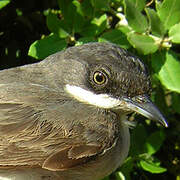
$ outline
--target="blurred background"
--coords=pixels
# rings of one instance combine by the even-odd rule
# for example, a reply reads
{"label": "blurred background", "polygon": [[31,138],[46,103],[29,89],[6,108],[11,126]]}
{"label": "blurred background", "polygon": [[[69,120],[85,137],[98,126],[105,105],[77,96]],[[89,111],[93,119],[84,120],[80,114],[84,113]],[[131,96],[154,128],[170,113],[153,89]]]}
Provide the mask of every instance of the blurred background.
{"label": "blurred background", "polygon": [[180,79],[180,1],[164,0],[64,0],[0,0],[0,70],[8,68],[36,62],[42,60],[49,55],[66,48],[70,46],[80,45],[85,43],[94,41],[103,42],[112,42],[140,57],[148,67],[152,82],[152,99],[164,114],[169,124],[169,128],[164,128],[140,116],[134,114],[129,117],[130,121],[136,119],[137,126],[131,130],[131,146],[129,155],[123,166],[111,175],[104,179],[109,180],[121,180],[125,179],[130,180],[149,180],[153,179],[172,180],[180,180]]}

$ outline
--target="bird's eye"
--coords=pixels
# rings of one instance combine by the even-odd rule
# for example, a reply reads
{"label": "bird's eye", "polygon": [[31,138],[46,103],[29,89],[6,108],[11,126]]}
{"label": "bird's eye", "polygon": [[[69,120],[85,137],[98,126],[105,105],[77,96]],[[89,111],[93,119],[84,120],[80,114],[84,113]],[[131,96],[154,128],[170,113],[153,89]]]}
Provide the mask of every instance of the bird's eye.
{"label": "bird's eye", "polygon": [[105,74],[99,71],[96,71],[94,74],[93,79],[96,84],[101,85],[102,85],[106,82],[107,78]]}

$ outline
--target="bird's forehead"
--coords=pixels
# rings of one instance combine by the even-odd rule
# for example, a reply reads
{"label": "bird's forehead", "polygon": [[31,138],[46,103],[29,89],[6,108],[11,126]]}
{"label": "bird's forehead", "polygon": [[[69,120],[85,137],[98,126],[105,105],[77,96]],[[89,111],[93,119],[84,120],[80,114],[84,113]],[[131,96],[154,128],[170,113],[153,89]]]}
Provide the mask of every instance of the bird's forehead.
{"label": "bird's forehead", "polygon": [[67,59],[74,59],[82,63],[86,63],[90,65],[94,64],[98,66],[106,65],[107,66],[117,73],[121,71],[131,72],[135,71],[136,74],[145,73],[146,73],[146,69],[143,63],[136,57],[130,54],[130,53],[123,49],[113,44],[107,43],[87,43],[89,44],[85,44],[82,46],[73,47],[66,50],[65,55]]}

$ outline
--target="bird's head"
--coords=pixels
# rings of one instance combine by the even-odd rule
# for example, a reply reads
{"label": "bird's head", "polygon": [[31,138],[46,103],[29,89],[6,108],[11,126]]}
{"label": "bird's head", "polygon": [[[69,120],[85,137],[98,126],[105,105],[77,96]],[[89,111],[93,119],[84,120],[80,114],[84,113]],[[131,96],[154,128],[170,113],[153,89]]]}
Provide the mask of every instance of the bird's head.
{"label": "bird's head", "polygon": [[89,43],[84,45],[67,49],[63,54],[64,64],[64,69],[63,78],[65,91],[78,101],[105,109],[127,113],[136,112],[150,119],[154,120],[167,127],[167,123],[163,116],[155,105],[151,101],[149,97],[151,90],[151,85],[149,76],[145,67],[143,63],[136,57],[129,53],[125,50],[113,44],[109,43]]}

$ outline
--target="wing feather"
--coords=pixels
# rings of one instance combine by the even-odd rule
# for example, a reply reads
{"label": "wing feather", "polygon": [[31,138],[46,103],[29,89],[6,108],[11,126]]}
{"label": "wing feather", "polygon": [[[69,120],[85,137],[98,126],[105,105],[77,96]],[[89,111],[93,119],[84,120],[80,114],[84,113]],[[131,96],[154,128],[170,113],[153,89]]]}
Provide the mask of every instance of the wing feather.
{"label": "wing feather", "polygon": [[[8,70],[9,76],[5,77],[5,73],[1,74],[0,85],[0,167],[11,166],[40,166],[50,170],[61,170],[74,167],[75,166],[86,162],[90,160],[98,154],[102,153],[105,148],[109,148],[114,140],[115,136],[113,135],[114,129],[114,124],[105,119],[107,114],[100,113],[99,110],[93,107],[83,110],[86,106],[79,104],[78,107],[73,103],[72,99],[67,96],[63,93],[55,88],[45,86],[47,85],[46,81],[51,81],[51,87],[53,83],[53,79],[45,79],[41,82],[42,77],[37,77],[40,82],[34,82],[36,78],[36,73],[33,78],[25,74],[26,69]],[[37,76],[42,76],[41,72],[37,72]],[[16,81],[11,80],[16,76],[18,76]],[[100,120],[95,124],[98,115]],[[22,79],[24,75],[26,79]],[[27,82],[26,78],[30,78]]]}

